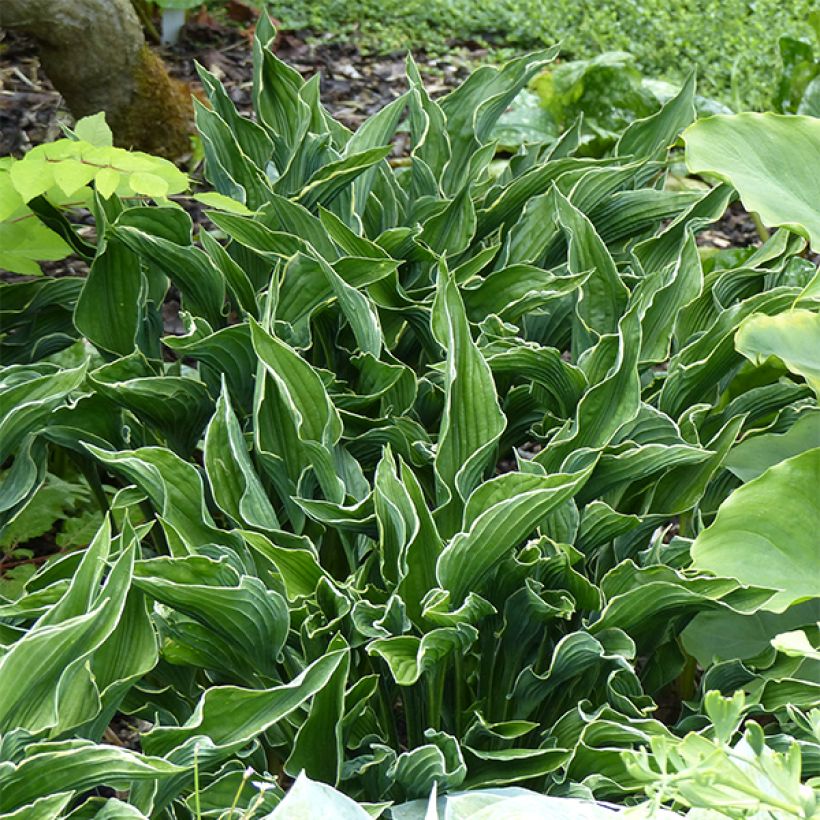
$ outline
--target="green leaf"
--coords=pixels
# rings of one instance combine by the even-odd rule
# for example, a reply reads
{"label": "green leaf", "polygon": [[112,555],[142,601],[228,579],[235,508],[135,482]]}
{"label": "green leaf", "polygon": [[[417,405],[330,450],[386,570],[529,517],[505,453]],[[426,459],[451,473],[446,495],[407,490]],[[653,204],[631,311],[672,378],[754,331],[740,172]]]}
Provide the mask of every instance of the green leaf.
{"label": "green leaf", "polygon": [[[112,238],[95,258],[92,264],[75,309],[75,322],[79,330],[91,341],[100,348],[119,355],[127,355],[134,350],[137,336],[145,311],[143,290],[144,286],[139,257],[120,241]],[[110,320],[111,315],[117,317],[116,323]]]}
{"label": "green leaf", "polygon": [[[345,693],[350,665],[349,652],[345,654],[328,683],[314,696],[308,716],[300,727],[293,744],[293,748],[285,764],[288,773],[311,775],[337,786],[341,777],[344,755],[342,724],[345,702]],[[329,650],[346,649],[345,643],[341,639],[330,641]]]}
{"label": "green leaf", "polygon": [[208,207],[214,208],[242,215],[248,215],[252,212],[242,203],[232,198],[216,192],[204,192],[206,193],[196,194],[193,199]]}
{"label": "green leaf", "polygon": [[788,310],[773,316],[754,314],[744,319],[737,331],[735,341],[737,350],[755,364],[761,365],[771,357],[784,364],[787,369],[805,378],[816,394],[820,396],[820,313],[803,310]]}
{"label": "green leaf", "polygon": [[105,113],[101,111],[93,115],[84,117],[78,120],[74,128],[74,132],[80,140],[99,146],[113,146],[113,136],[111,130],[106,121]]}
{"label": "green leaf", "polygon": [[683,129],[694,121],[696,113],[694,103],[695,81],[695,72],[691,70],[677,95],[670,100],[656,113],[644,119],[635,121],[628,126],[620,138],[616,147],[616,153],[620,156],[653,157],[659,152],[672,146]]}
{"label": "green leaf", "polygon": [[820,446],[820,411],[811,408],[801,413],[793,425],[784,433],[766,433],[749,437],[733,447],[726,460],[725,466],[743,482],[747,482],[759,476],[770,467],[786,459],[814,448]]}
{"label": "green leaf", "polygon": [[33,215],[18,222],[0,222],[0,267],[14,273],[38,276],[41,272],[38,261],[52,261],[62,259],[71,253],[71,248],[59,235],[41,223]]}
{"label": "green leaf", "polygon": [[315,370],[291,348],[282,341],[266,332],[259,324],[251,320],[251,336],[253,345],[262,364],[275,381],[282,397],[293,414],[300,439],[331,446],[339,440],[342,430],[342,424],[337,411],[329,397],[321,380]]}
{"label": "green leaf", "polygon": [[283,646],[289,625],[288,611],[284,599],[275,591],[266,589],[258,578],[246,575],[238,577],[224,566],[221,572],[208,564],[209,560],[199,556],[174,559],[159,558],[137,564],[134,582],[146,595],[194,619],[244,652],[254,654],[256,674],[273,677],[276,660]]}
{"label": "green leaf", "polygon": [[817,118],[774,114],[743,113],[729,116],[717,116],[701,119],[684,132],[687,166],[690,172],[714,174],[737,188],[745,208],[758,212],[764,224],[789,227],[807,237],[814,251],[820,253],[820,209],[817,205],[816,187],[811,176],[804,173],[804,169],[812,166],[820,146],[820,122]]}
{"label": "green leaf", "polygon": [[251,461],[239,423],[231,406],[224,380],[215,412],[208,426],[205,437],[204,463],[215,501],[223,511],[239,524],[252,528],[263,530],[280,528],[277,515],[266,494]]}
{"label": "green leaf", "polygon": [[771,587],[778,591],[765,608],[780,613],[793,603],[818,596],[816,580],[820,575],[820,556],[813,546],[815,533],[820,525],[820,512],[816,503],[815,492],[820,480],[820,447],[781,462],[733,492],[719,509],[715,522],[697,537],[691,551],[694,567],[737,579],[744,583]]}
{"label": "green leaf", "polygon": [[437,478],[440,483],[439,498],[449,517],[459,514],[462,503],[480,481],[494,454],[495,446],[505,427],[506,420],[498,404],[490,368],[472,338],[463,303],[450,273],[440,269],[432,315],[432,328],[438,342],[447,352],[445,376],[445,405],[441,420],[435,463]]}
{"label": "green leaf", "polygon": [[451,593],[454,603],[460,604],[468,591],[480,591],[487,575],[502,558],[508,554],[542,522],[550,512],[575,494],[591,474],[592,465],[575,473],[544,476],[535,474],[513,473],[498,477],[478,487],[469,498],[464,514],[464,530],[455,535],[442,552],[437,563],[437,575],[440,585]]}
{"label": "green leaf", "polygon": [[[75,586],[69,588],[61,602],[67,617],[60,622],[57,608],[47,614],[55,616],[29,632],[0,658],[0,683],[8,694],[0,705],[0,726],[6,731],[12,728],[24,728],[34,734],[53,727],[66,728],[74,726],[72,708],[75,704],[64,695],[71,692],[66,683],[78,674],[86,674],[81,664],[114,632],[124,605],[133,563],[133,549],[129,549],[119,558],[96,602],[90,607],[87,599],[83,602],[80,581],[75,577]],[[102,532],[97,538],[107,554],[108,533]],[[62,692],[63,698],[57,697],[56,692]]]}
{"label": "green leaf", "polygon": [[306,773],[301,772],[282,801],[268,817],[272,820],[308,820],[317,814],[342,820],[370,820],[371,815],[352,799],[322,782],[310,780]]}
{"label": "green leaf", "polygon": [[132,782],[142,780],[152,781],[179,773],[183,769],[161,758],[149,756],[109,745],[99,745],[80,740],[57,743],[43,743],[29,748],[27,757],[9,772],[5,772],[0,789],[0,811],[10,811],[38,798],[69,790],[80,792],[104,784],[116,788],[129,787]]}
{"label": "green leaf", "polygon": [[197,740],[201,740],[203,745],[202,759],[224,758],[247,743],[263,731],[289,715],[326,686],[346,656],[346,651],[339,650],[327,654],[310,665],[288,683],[268,689],[247,689],[229,686],[212,686],[202,695],[189,719],[181,726],[157,726],[143,736],[143,745],[147,753],[160,755],[187,766],[191,765]]}
{"label": "green leaf", "polygon": [[389,667],[392,677],[399,686],[410,686],[416,683],[422,675],[452,653],[464,654],[479,636],[477,630],[469,624],[458,624],[457,626],[436,628],[419,638],[411,635],[375,639],[369,643],[367,649],[368,653],[383,658]]}

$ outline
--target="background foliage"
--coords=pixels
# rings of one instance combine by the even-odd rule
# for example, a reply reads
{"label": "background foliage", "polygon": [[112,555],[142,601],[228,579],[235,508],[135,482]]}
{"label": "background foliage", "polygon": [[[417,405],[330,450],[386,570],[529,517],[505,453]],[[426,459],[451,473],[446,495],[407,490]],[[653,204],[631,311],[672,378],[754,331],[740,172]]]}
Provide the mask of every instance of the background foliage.
{"label": "background foliage", "polygon": [[[539,792],[467,797],[554,805],[548,797],[715,810],[732,817],[816,817],[820,771],[817,510],[811,494],[820,470],[817,349],[801,342],[820,336],[818,269],[805,250],[820,239],[811,178],[779,167],[804,168],[818,140],[816,120],[768,115],[721,116],[696,122],[694,76],[660,108],[625,127],[602,159],[582,156],[578,121],[556,141],[523,145],[509,161],[497,162],[494,125],[522,88],[557,56],[552,48],[477,71],[449,96],[433,101],[408,59],[408,91],[352,133],[327,115],[317,90],[267,48],[275,32],[263,18],[254,45],[254,120],[240,117],[215,74],[200,72],[211,105],[196,104],[211,192],[197,195],[210,224],[194,233],[186,176],[161,160],[114,149],[102,118],[83,120],[72,133],[3,166],[1,203],[10,229],[38,224],[92,264],[85,279],[36,277],[1,285],[0,537],[13,564],[30,570],[3,587],[0,616],[0,811],[10,816],[141,817],[299,817],[319,799],[351,812],[423,817],[429,794],[517,785]],[[695,235],[723,214],[737,189],[746,202],[767,202],[766,221],[776,229],[760,247],[701,254]],[[690,167],[723,182],[695,191],[667,186],[671,150],[683,133]],[[143,723],[138,750],[108,743],[117,716]],[[160,311],[171,292],[182,302],[184,334],[165,334]],[[31,557],[35,536],[63,516],[55,546]],[[81,204],[94,218],[95,236],[81,236],[71,218]],[[391,141],[400,127],[410,133],[410,157],[391,157]],[[740,138],[757,150],[738,168],[733,147]]]}
{"label": "background foliage", "polygon": [[690,66],[697,66],[700,91],[737,109],[767,109],[771,104],[778,57],[778,37],[788,35],[814,40],[809,15],[815,9],[811,0],[757,0],[753,4],[744,0],[692,0],[670,3],[659,0],[623,0],[568,2],[561,0],[494,0],[485,3],[472,0],[419,0],[374,2],[275,0],[268,7],[286,26],[308,27],[332,37],[354,34],[365,48],[382,51],[407,48],[442,49],[452,40],[485,39],[495,47],[532,48],[560,42],[564,56],[575,59],[590,58],[604,51],[627,51],[635,54],[639,68],[649,76],[680,82]]}

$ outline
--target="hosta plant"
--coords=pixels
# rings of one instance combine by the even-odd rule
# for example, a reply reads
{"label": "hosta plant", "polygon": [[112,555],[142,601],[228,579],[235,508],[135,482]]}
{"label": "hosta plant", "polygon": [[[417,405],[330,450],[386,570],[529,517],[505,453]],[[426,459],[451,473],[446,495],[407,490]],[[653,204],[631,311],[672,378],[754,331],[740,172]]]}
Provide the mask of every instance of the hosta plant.
{"label": "hosta plant", "polygon": [[[239,116],[216,77],[200,71],[211,104],[196,104],[213,207],[198,231],[169,189],[122,191],[93,175],[82,180],[95,226],[87,278],[34,279],[2,285],[1,522],[13,528],[66,463],[99,504],[102,522],[87,547],[36,555],[39,569],[0,605],[0,812],[20,816],[263,817],[299,776],[336,788],[376,816],[405,801],[513,784],[551,797],[694,806],[688,792],[670,787],[699,766],[702,748],[735,749],[749,717],[756,755],[785,755],[799,817],[814,810],[802,782],[820,776],[820,750],[808,711],[817,703],[817,509],[812,483],[820,469],[815,360],[786,343],[790,322],[817,323],[816,274],[799,233],[779,229],[762,247],[700,255],[695,234],[722,215],[734,192],[724,183],[705,193],[665,190],[667,150],[694,118],[693,80],[656,113],[629,126],[605,159],[577,157],[577,129],[548,146],[529,145],[499,168],[491,134],[508,103],[556,53],[550,50],[479,70],[448,96],[434,101],[408,61],[408,91],[350,134],[320,104],[318,78],[305,82],[266,47],[274,32],[262,21],[254,48],[254,120]],[[746,692],[741,713],[722,720],[704,694]],[[139,750],[112,744],[114,719],[140,726]],[[164,333],[162,310],[172,299],[181,305],[184,333]],[[391,141],[400,127],[410,131],[410,156],[392,157]],[[51,220],[71,244],[78,236],[64,213],[32,215]],[[781,636],[802,631],[810,653]]]}

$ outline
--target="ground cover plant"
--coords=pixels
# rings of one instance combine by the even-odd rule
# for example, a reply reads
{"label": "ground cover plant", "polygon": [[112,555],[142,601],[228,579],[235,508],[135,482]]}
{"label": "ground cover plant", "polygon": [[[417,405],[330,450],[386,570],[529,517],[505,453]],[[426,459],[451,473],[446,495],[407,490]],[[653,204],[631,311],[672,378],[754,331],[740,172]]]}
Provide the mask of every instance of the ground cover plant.
{"label": "ground cover plant", "polygon": [[[431,100],[408,60],[408,91],[352,133],[326,114],[315,81],[305,82],[266,47],[275,33],[263,18],[254,45],[254,121],[239,116],[214,74],[201,73],[210,104],[196,104],[211,191],[192,195],[185,175],[163,160],[116,149],[100,117],[0,168],[4,257],[31,272],[47,241],[51,257],[73,252],[92,262],[88,278],[36,277],[0,286],[1,541],[13,581],[0,587],[0,813],[14,817],[300,817],[307,816],[492,817],[609,812],[602,802],[734,817],[816,817],[820,753],[816,485],[820,471],[819,348],[818,273],[806,250],[820,245],[814,181],[803,172],[820,144],[816,119],[747,115],[695,120],[693,75],[659,111],[628,126],[605,158],[579,157],[580,127],[498,163],[493,127],[512,100],[557,55],[554,48],[478,71],[451,95]],[[774,231],[760,247],[700,253],[695,238],[735,197],[733,185]],[[719,182],[704,191],[666,189],[669,149],[683,133],[691,169]],[[185,333],[164,336],[161,311],[170,289],[182,303]],[[195,235],[182,203],[196,195],[211,223]],[[123,719],[140,727],[138,743],[123,744],[111,727]],[[390,142],[399,128],[410,130],[410,156],[392,156]],[[93,214],[93,235],[72,220],[78,202]],[[58,523],[54,544],[32,540]]]}
{"label": "ground cover plant", "polygon": [[[495,49],[529,49],[560,42],[566,59],[591,59],[606,51],[626,51],[636,55],[638,68],[648,76],[680,83],[690,65],[698,66],[701,94],[716,97],[732,108],[765,110],[772,107],[779,56],[789,69],[796,57],[805,61],[806,43],[793,46],[794,40],[808,40],[809,53],[818,14],[809,0],[764,0],[757,2],[698,0],[673,4],[650,0],[614,0],[574,3],[563,0],[500,0],[478,3],[468,0],[419,0],[376,2],[274,0],[266,5],[285,26],[311,29],[319,36],[354,37],[364,48],[379,51],[410,48],[447,50],[454,44],[478,40]],[[791,42],[782,51],[779,36],[786,35]]]}

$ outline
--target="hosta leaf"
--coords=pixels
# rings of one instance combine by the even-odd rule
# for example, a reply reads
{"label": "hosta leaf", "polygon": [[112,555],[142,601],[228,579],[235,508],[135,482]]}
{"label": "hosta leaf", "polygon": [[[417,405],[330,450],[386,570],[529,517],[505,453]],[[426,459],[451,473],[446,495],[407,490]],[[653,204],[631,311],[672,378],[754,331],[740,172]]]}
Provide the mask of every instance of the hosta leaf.
{"label": "hosta leaf", "polygon": [[445,407],[442,416],[435,462],[437,476],[441,484],[439,494],[442,506],[458,515],[462,502],[478,483],[494,454],[495,445],[505,426],[505,418],[498,405],[490,368],[472,338],[461,298],[451,275],[442,269],[439,274],[432,319],[433,331],[439,343],[447,352],[445,379]]}
{"label": "hosta leaf", "polygon": [[281,231],[272,231],[254,217],[241,216],[224,212],[208,211],[208,218],[233,240],[249,249],[262,258],[273,263],[282,258],[287,258],[298,252],[308,250],[304,240],[297,236]]}
{"label": "hosta leaf", "polygon": [[[292,773],[304,773],[337,786],[341,775],[344,753],[342,738],[342,720],[345,704],[345,693],[350,663],[347,651],[327,684],[314,696],[308,716],[300,728],[293,743],[293,748],[285,764],[286,770]],[[343,640],[336,639],[330,642],[329,651],[347,649]]]}
{"label": "hosta leaf", "polygon": [[283,63],[268,47],[267,37],[273,38],[274,34],[266,15],[262,15],[260,26],[256,29],[253,45],[253,102],[259,121],[271,135],[274,149],[274,161],[282,174],[296,148],[299,137],[305,133],[310,117],[309,107],[298,95],[304,83],[297,71]]}
{"label": "hosta leaf", "polygon": [[381,146],[363,150],[327,164],[315,173],[297,196],[297,201],[308,209],[321,205],[327,207],[349,183],[388,156],[391,150],[391,146]]}
{"label": "hosta leaf", "polygon": [[461,187],[467,166],[473,153],[489,139],[496,122],[518,93],[537,72],[556,57],[558,49],[552,48],[514,59],[501,68],[486,65],[477,70],[460,86],[441,101],[441,109],[444,114],[453,154],[443,173],[443,189],[451,194]]}
{"label": "hosta leaf", "polygon": [[[239,144],[238,135],[233,132],[226,121],[217,111],[207,107],[195,98],[194,103],[196,124],[202,140],[206,163],[206,175],[220,192],[204,194],[203,204],[237,213],[250,212],[246,206],[256,208],[263,204],[270,189],[263,171],[244,152]],[[250,127],[250,121],[236,117],[235,121],[247,122]],[[225,208],[225,201],[237,203]],[[199,68],[201,77],[205,70]]]}
{"label": "hosta leaf", "polygon": [[751,211],[757,211],[765,224],[786,226],[798,231],[808,238],[814,251],[820,251],[820,209],[817,204],[814,180],[804,173],[804,168],[811,167],[820,147],[820,120],[813,117],[746,112],[741,114],[713,116],[700,120],[684,132],[687,166],[690,172],[714,174],[725,180],[737,189],[746,208]]}
{"label": "hosta leaf", "polygon": [[122,787],[128,788],[131,782],[141,780],[155,780],[177,774],[183,769],[159,757],[152,757],[109,745],[98,745],[85,741],[69,741],[61,743],[43,743],[31,748],[29,756],[9,773],[5,773],[0,788],[0,810],[8,811],[23,805],[34,799],[68,790],[79,792],[105,784],[115,788]]}
{"label": "hosta leaf", "polygon": [[26,729],[34,734],[59,725],[61,721],[72,727],[71,716],[61,716],[60,708],[70,710],[72,703],[57,696],[61,685],[70,685],[72,676],[80,666],[113,632],[121,615],[130,579],[134,553],[131,548],[119,558],[93,608],[54,624],[48,624],[30,631],[0,658],[0,684],[8,694],[0,705],[0,726],[6,730],[17,727]]}
{"label": "hosta leaf", "polygon": [[820,313],[804,310],[788,310],[773,316],[754,314],[744,319],[737,331],[735,342],[737,350],[756,364],[761,365],[770,357],[782,362],[792,372],[804,377],[816,394],[820,395]]}
{"label": "hosta leaf", "polygon": [[810,409],[801,413],[793,425],[784,433],[768,433],[747,438],[734,446],[726,459],[725,466],[743,482],[747,482],[759,476],[770,467],[784,460],[820,445],[820,411]]}
{"label": "hosta leaf", "polygon": [[820,447],[779,463],[735,491],[720,507],[714,523],[699,535],[692,547],[693,566],[721,575],[738,578],[742,583],[763,585],[779,590],[764,608],[779,613],[793,603],[817,596],[817,579],[820,575],[820,556],[814,546],[814,535],[820,526],[820,516],[815,496],[820,474]]}
{"label": "hosta leaf", "polygon": [[42,375],[37,374],[22,383],[0,383],[0,459],[4,462],[29,432],[37,431],[51,412],[62,403],[65,398],[82,383],[86,369],[85,364],[75,368],[67,369]]}
{"label": "hosta leaf", "polygon": [[88,450],[94,457],[114,471],[123,475],[133,482],[147,495],[162,521],[171,528],[165,532],[172,538],[176,537],[182,539],[183,551],[187,552],[205,544],[233,542],[227,533],[217,530],[213,525],[213,519],[206,510],[201,476],[193,465],[183,460],[167,449],[156,447],[147,447],[132,451],[109,452],[91,445],[86,445]]}
{"label": "hosta leaf", "polygon": [[470,194],[469,186],[464,186],[453,198],[444,209],[426,221],[419,239],[441,256],[456,256],[467,248],[475,232],[476,221],[474,208]]}
{"label": "hosta leaf", "polygon": [[571,423],[563,427],[536,458],[539,463],[557,468],[569,454],[583,447],[594,448],[604,447],[622,426],[634,418],[640,408],[640,380],[637,366],[640,352],[640,326],[637,312],[633,309],[626,313],[619,322],[618,333],[603,336],[587,355],[584,370],[591,387],[583,396],[578,404],[575,416]]}
{"label": "hosta leaf", "polygon": [[337,412],[315,370],[293,350],[280,340],[265,332],[259,324],[251,320],[251,335],[254,348],[267,371],[273,377],[288,407],[293,414],[300,439],[330,445],[335,444],[341,435],[342,425]]}
{"label": "hosta leaf", "polygon": [[368,644],[367,650],[369,654],[381,657],[387,664],[394,679],[399,686],[410,686],[416,683],[422,675],[452,653],[464,654],[479,636],[477,630],[468,624],[459,624],[453,627],[442,627],[434,629],[420,638],[410,635],[375,639]]}
{"label": "hosta leaf", "polygon": [[173,376],[149,376],[129,379],[125,373],[117,373],[119,361],[92,372],[89,377],[103,396],[133,413],[137,418],[164,438],[172,450],[186,456],[191,452],[199,439],[212,409],[212,403],[205,385],[193,379]]}
{"label": "hosta leaf", "polygon": [[681,131],[693,122],[696,115],[694,102],[695,90],[695,72],[691,71],[682,85],[680,91],[657,112],[644,119],[637,120],[629,125],[620,138],[615,149],[618,156],[630,156],[651,157],[673,145]]}
{"label": "hosta leaf", "polygon": [[279,525],[277,515],[266,494],[251,461],[239,423],[231,406],[224,381],[223,386],[212,418],[205,435],[204,463],[214,498],[219,507],[237,523],[255,529],[278,529]]}
{"label": "hosta leaf", "polygon": [[694,238],[689,235],[675,264],[665,271],[654,271],[644,278],[634,291],[633,298],[640,300],[645,304],[641,321],[642,333],[641,362],[662,362],[668,359],[676,321],[679,311],[699,295],[704,284],[700,260]]}
{"label": "hosta leaf", "polygon": [[428,729],[424,731],[424,738],[430,742],[399,755],[389,771],[407,798],[429,793],[439,783],[443,789],[453,789],[463,782],[466,772],[466,765],[459,745],[454,736]]}
{"label": "hosta leaf", "polygon": [[71,792],[60,792],[55,794],[42,797],[18,809],[2,814],[3,820],[51,820],[55,817],[61,816],[62,812],[71,800],[73,796]]}
{"label": "hosta leaf", "polygon": [[722,466],[730,449],[736,440],[744,420],[743,416],[738,416],[729,420],[707,445],[710,454],[708,458],[695,463],[679,465],[671,469],[656,484],[647,503],[652,512],[666,515],[680,513],[690,509],[699,502],[713,476]]}
{"label": "hosta leaf", "polygon": [[745,613],[752,612],[768,601],[771,592],[764,590],[744,590],[732,579],[701,577],[689,578],[665,566],[638,568],[629,560],[609,572],[601,581],[601,589],[608,600],[599,618],[590,627],[590,632],[595,635],[609,628],[620,628],[634,639],[640,652],[650,651],[666,640],[666,632],[678,617],[686,620],[698,611],[707,611],[721,606]]}
{"label": "hosta leaf", "polygon": [[303,771],[298,776],[282,801],[270,814],[266,816],[266,820],[309,820],[317,815],[336,818],[340,820],[368,820],[372,816],[352,799],[324,783],[311,780]]}
{"label": "hosta leaf", "polygon": [[407,54],[406,69],[409,84],[412,90],[409,100],[411,133],[413,138],[413,171],[415,175],[417,160],[427,168],[432,179],[435,190],[423,192],[438,194],[438,180],[451,155],[451,149],[446,117],[439,104],[430,97],[424,86],[417,66],[411,54]]}
{"label": "hosta leaf", "polygon": [[575,174],[595,165],[595,160],[567,157],[539,165],[515,179],[500,192],[496,199],[477,215],[476,237],[483,238],[502,225],[506,226],[517,219],[523,208],[535,197],[548,192],[555,181],[566,175]]}
{"label": "hosta leaf", "polygon": [[721,661],[744,660],[756,658],[769,651],[772,639],[779,633],[805,626],[816,624],[820,615],[820,600],[814,599],[790,607],[782,613],[760,611],[750,614],[742,614],[723,609],[699,613],[681,634],[681,639],[687,652],[697,659],[704,668]]}
{"label": "hosta leaf", "polygon": [[263,168],[272,155],[274,148],[273,143],[263,127],[247,118],[239,115],[228,93],[216,75],[197,64],[197,72],[214,110],[229,124],[241,149],[259,168]]}
{"label": "hosta leaf", "polygon": [[513,748],[488,751],[464,746],[463,752],[468,769],[468,774],[463,784],[464,788],[473,789],[491,786],[501,786],[543,776],[558,769],[571,756],[567,750],[552,748]]}
{"label": "hosta leaf", "polygon": [[134,806],[116,798],[96,798],[92,797],[68,815],[73,820],[147,820],[145,815]]}
{"label": "hosta leaf", "polygon": [[679,465],[703,462],[709,457],[710,452],[699,447],[683,444],[674,445],[648,444],[643,446],[632,447],[621,452],[611,454],[604,452],[590,478],[579,494],[579,501],[591,501],[629,483],[643,481],[649,477]]}
{"label": "hosta leaf", "polygon": [[253,282],[246,272],[207,231],[200,231],[199,238],[204,250],[225,279],[230,296],[235,307],[243,310],[254,318],[258,318],[258,306]]}
{"label": "hosta leaf", "polygon": [[527,536],[553,510],[576,493],[591,474],[592,465],[575,473],[546,476],[517,473],[510,473],[487,482],[473,492],[465,510],[465,530],[454,536],[439,557],[436,571],[440,585],[451,593],[454,604],[460,604],[468,591],[479,591],[486,576],[495,565]]}
{"label": "hosta leaf", "polygon": [[587,281],[589,273],[558,276],[533,265],[515,264],[494,272],[477,282],[469,281],[461,292],[470,321],[479,322],[493,312],[507,320],[515,321],[522,315],[534,309],[547,305],[553,300],[574,292]]}
{"label": "hosta leaf", "polygon": [[[542,675],[529,666],[524,669],[517,678],[513,692],[514,714],[521,718],[525,718],[548,697],[560,698],[565,702],[571,698],[576,704],[594,685],[596,677],[603,671],[607,673],[614,668],[628,668],[628,662],[634,655],[635,647],[627,636],[620,632],[608,633],[597,638],[583,631],[578,631],[563,637],[555,647],[549,667]],[[563,745],[560,735],[557,739],[559,748]]]}
{"label": "hosta leaf", "polygon": [[205,252],[190,243],[191,222],[186,213],[174,208],[133,208],[123,212],[111,230],[116,237],[132,251],[147,258],[179,287],[186,310],[205,319],[213,327],[220,327],[223,323],[223,312],[225,293],[225,282],[220,272]]}
{"label": "hosta leaf", "polygon": [[226,756],[251,740],[263,731],[291,713],[325,687],[347,654],[340,650],[329,653],[312,664],[288,683],[268,689],[247,689],[225,686],[212,687],[203,694],[190,718],[181,726],[158,726],[143,736],[143,745],[147,753],[160,755],[176,761],[186,761],[181,765],[190,765],[193,760],[194,740],[204,739],[202,759]]}
{"label": "hosta leaf", "polygon": [[[406,107],[408,94],[405,93],[386,105],[363,123],[351,137],[345,147],[345,155],[350,156],[361,151],[388,145],[394,137],[400,119]],[[375,177],[375,168],[367,171],[356,180],[354,192],[355,196],[354,210],[359,216],[363,214]]]}
{"label": "hosta leaf", "polygon": [[260,674],[271,674],[277,657],[284,643],[289,625],[288,611],[284,599],[275,591],[266,589],[258,578],[244,575],[229,586],[198,583],[196,571],[178,578],[178,563],[202,562],[206,559],[192,557],[185,559],[154,559],[137,565],[134,584],[148,596],[193,618],[253,656]]}
{"label": "hosta leaf", "polygon": [[102,733],[129,688],[155,667],[159,659],[157,635],[146,605],[145,596],[133,586],[128,592],[120,621],[106,641],[94,654],[91,665],[95,682],[99,690],[102,708],[101,715],[95,718],[94,727]]}
{"label": "hosta leaf", "polygon": [[251,343],[250,330],[247,325],[235,325],[213,332],[204,320],[192,319],[189,333],[184,336],[166,336],[162,343],[175,352],[191,358],[201,363],[201,374],[205,382],[210,385],[212,395],[217,395],[221,388],[220,380],[224,378],[233,400],[239,406],[247,410],[251,409],[256,361],[256,357]]}
{"label": "hosta leaf", "polygon": [[[129,355],[134,349],[140,323],[144,318],[143,280],[139,257],[117,238],[111,238],[93,261],[75,310],[75,323],[79,330],[93,343],[104,350],[121,355]],[[117,316],[117,321],[111,321],[110,316]]]}
{"label": "hosta leaf", "polygon": [[660,410],[672,416],[677,416],[687,407],[697,402],[707,400],[716,391],[716,382],[742,362],[742,357],[735,351],[734,333],[744,318],[756,312],[777,313],[789,307],[793,299],[793,290],[786,288],[777,288],[769,291],[757,294],[721,312],[702,334],[680,350],[669,362],[667,375],[657,403]]}
{"label": "hosta leaf", "polygon": [[598,335],[616,333],[619,320],[624,311],[629,294],[628,290],[621,280],[612,257],[587,217],[571,204],[557,189],[553,187],[552,192],[557,218],[568,238],[569,251],[568,260],[570,272],[577,276],[592,271],[581,287],[577,311],[586,328]]}

